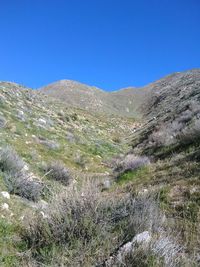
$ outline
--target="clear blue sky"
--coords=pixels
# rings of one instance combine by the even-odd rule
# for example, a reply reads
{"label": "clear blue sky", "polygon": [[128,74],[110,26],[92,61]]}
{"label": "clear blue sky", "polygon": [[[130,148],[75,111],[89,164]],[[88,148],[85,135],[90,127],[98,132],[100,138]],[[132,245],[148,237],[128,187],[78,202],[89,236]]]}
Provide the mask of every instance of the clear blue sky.
{"label": "clear blue sky", "polygon": [[73,79],[108,90],[113,90],[129,86],[142,86],[173,72],[200,67],[200,0],[0,0],[0,80],[14,81],[35,88],[62,79]]}

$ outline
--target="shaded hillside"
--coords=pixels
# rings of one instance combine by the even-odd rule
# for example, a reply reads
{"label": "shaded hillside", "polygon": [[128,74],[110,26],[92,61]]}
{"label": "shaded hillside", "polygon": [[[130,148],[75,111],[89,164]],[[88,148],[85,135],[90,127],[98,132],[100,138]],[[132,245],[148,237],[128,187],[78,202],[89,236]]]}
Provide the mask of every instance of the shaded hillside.
{"label": "shaded hillside", "polygon": [[179,73],[177,73],[170,75],[163,79],[157,82],[152,84],[148,87],[151,91],[146,103],[142,108],[147,123],[135,134],[133,141],[133,146],[138,148],[142,153],[151,153],[155,150],[160,150],[164,147],[176,146],[184,144],[186,145],[194,142],[196,138],[194,135],[190,134],[191,131],[198,131],[199,126],[200,108],[200,69]]}

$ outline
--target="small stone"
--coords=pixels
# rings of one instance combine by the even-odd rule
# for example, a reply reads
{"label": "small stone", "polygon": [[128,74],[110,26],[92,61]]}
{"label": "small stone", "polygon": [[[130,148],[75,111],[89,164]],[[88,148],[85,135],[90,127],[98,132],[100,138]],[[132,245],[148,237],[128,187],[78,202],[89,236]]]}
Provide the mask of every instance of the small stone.
{"label": "small stone", "polygon": [[4,128],[6,124],[6,121],[4,117],[0,116],[0,128]]}
{"label": "small stone", "polygon": [[24,115],[24,112],[21,110],[20,111],[19,109],[18,114],[22,116]]}
{"label": "small stone", "polygon": [[40,211],[40,213],[44,219],[49,217],[42,211]]}
{"label": "small stone", "polygon": [[3,203],[1,206],[2,210],[9,210],[9,205],[7,203]]}
{"label": "small stone", "polygon": [[39,203],[38,203],[40,208],[42,209],[46,209],[48,206],[48,202],[47,202],[44,200],[40,200]]}
{"label": "small stone", "polygon": [[2,191],[1,194],[4,198],[9,199],[10,199],[10,194],[6,191]]}
{"label": "small stone", "polygon": [[40,123],[44,125],[46,125],[46,123],[47,123],[45,119],[40,118],[38,121]]}
{"label": "small stone", "polygon": [[111,181],[107,179],[107,181],[106,179],[103,183],[103,189],[105,189],[105,190],[110,188],[111,186]]}
{"label": "small stone", "polygon": [[136,242],[140,244],[141,243],[147,243],[151,240],[151,236],[148,231],[145,231],[141,233],[136,235],[133,240],[133,242]]}

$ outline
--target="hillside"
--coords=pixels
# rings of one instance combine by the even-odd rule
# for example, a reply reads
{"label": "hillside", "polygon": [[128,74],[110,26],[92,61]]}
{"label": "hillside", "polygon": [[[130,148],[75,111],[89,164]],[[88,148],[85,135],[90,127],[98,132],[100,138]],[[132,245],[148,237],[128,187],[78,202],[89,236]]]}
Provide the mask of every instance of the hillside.
{"label": "hillside", "polygon": [[109,93],[92,86],[90,86],[73,81],[67,80],[62,80],[46,86],[40,89],[44,93],[55,98],[60,100],[70,107],[75,107],[90,111],[95,112],[102,114],[112,114],[120,116],[132,117],[136,117],[140,115],[138,108],[145,95],[144,89],[139,90],[135,88],[127,88],[114,92]]}
{"label": "hillside", "polygon": [[167,76],[142,88],[128,88],[110,93],[72,81],[61,81],[40,90],[32,90],[14,83],[0,82],[0,248],[0,266],[5,267],[41,267],[81,266],[130,267],[180,267],[200,266],[200,234],[199,230],[200,218],[200,121],[200,70],[197,69]]}
{"label": "hillside", "polygon": [[[172,74],[141,88],[135,88],[131,87],[112,92],[107,92],[93,86],[89,86],[78,82],[67,80],[62,80],[40,88],[41,92],[60,100],[65,103],[66,106],[75,107],[82,109],[103,114],[111,114],[128,117],[136,117],[140,118],[148,107],[155,116],[160,112],[159,107],[161,106],[156,107],[152,101],[158,101],[159,97],[165,97],[173,89],[176,96],[176,88],[180,88],[194,82],[199,75],[199,71],[197,68],[196,70],[188,71],[181,73],[176,73]],[[183,80],[187,80],[188,75],[190,75],[188,83]],[[154,105],[153,109],[150,108]]]}

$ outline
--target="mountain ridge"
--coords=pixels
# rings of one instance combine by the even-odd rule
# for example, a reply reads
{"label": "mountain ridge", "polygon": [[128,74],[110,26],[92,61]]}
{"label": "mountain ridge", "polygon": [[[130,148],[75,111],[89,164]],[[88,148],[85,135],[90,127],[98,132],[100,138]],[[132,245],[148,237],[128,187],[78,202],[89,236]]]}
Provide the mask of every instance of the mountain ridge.
{"label": "mountain ridge", "polygon": [[194,69],[183,72],[176,72],[166,76],[145,86],[141,87],[129,87],[120,89],[116,91],[108,92],[94,86],[90,86],[79,82],[68,80],[61,80],[42,87],[38,90],[43,93],[58,99],[64,102],[68,106],[73,106],[93,112],[129,117],[136,117],[141,118],[142,114],[141,107],[147,103],[151,97],[152,94],[161,87],[166,84],[172,87],[177,83],[179,79],[188,75],[199,75],[200,69]]}

